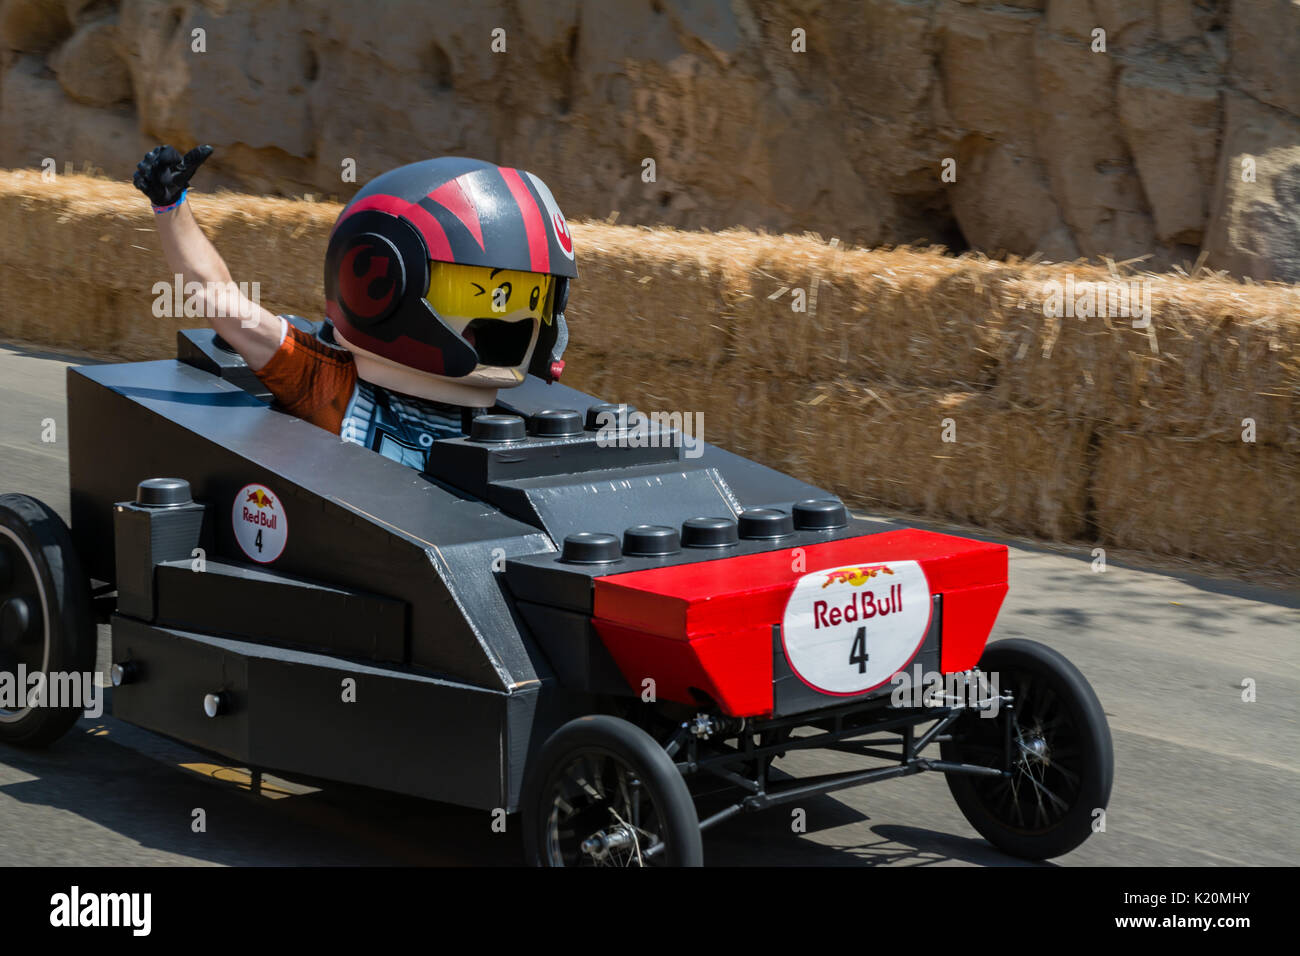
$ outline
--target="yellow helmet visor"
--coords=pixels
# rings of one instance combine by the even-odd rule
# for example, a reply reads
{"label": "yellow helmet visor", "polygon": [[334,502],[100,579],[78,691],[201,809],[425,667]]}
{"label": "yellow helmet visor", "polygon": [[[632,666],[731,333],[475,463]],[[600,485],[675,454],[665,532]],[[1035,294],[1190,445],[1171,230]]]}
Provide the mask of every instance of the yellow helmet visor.
{"label": "yellow helmet visor", "polygon": [[546,274],[432,261],[430,265],[430,283],[425,298],[441,318],[449,320],[498,319],[510,321],[534,318],[548,325],[551,321],[553,277]]}

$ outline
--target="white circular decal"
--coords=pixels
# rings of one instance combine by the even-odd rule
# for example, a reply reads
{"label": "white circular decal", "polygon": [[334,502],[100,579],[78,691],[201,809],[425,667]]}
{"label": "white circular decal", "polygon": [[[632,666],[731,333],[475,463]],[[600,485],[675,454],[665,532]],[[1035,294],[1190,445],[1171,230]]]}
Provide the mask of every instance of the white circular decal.
{"label": "white circular decal", "polygon": [[860,694],[883,684],[915,656],[929,628],[932,604],[928,581],[921,566],[916,561],[897,561],[860,566],[830,568],[805,575],[798,580],[783,615],[782,640],[787,660],[797,676],[816,691],[837,695]]}
{"label": "white circular decal", "polygon": [[260,563],[269,563],[280,556],[287,542],[288,527],[282,501],[264,485],[254,483],[245,486],[236,494],[232,511],[233,530],[238,544],[248,557]]}

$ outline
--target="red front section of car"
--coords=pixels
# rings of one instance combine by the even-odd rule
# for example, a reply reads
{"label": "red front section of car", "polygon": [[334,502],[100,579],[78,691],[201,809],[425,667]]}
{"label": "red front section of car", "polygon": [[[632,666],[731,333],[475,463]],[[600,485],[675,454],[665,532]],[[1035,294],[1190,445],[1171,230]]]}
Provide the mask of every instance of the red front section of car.
{"label": "red front section of car", "polygon": [[[595,579],[593,624],[629,684],[640,693],[647,678],[653,679],[657,698],[691,704],[701,703],[698,691],[710,696],[728,716],[763,716],[773,711],[773,627],[780,624],[796,584],[809,573],[898,561],[919,562],[932,594],[942,594],[941,669],[945,674],[971,669],[978,661],[1007,590],[1007,547],[948,535],[909,529],[856,537],[807,546],[606,576]],[[843,700],[829,695],[826,703]]]}

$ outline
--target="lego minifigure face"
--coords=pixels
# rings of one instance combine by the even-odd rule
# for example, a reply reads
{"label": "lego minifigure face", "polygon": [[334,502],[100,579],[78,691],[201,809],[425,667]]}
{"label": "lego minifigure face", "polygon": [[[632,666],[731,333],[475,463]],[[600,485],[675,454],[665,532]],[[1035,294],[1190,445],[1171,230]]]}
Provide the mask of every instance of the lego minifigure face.
{"label": "lego minifigure face", "polygon": [[542,274],[431,261],[429,288],[425,298],[440,317],[476,349],[480,367],[462,382],[492,381],[499,385],[514,384],[523,380],[541,324],[551,322],[553,276]]}
{"label": "lego minifigure face", "polygon": [[425,399],[475,407],[491,407],[498,390],[523,384],[543,323],[552,323],[555,281],[552,275],[431,261],[429,287],[424,298],[445,324],[472,346],[478,354],[478,365],[467,375],[446,377],[407,366],[369,351],[348,340],[341,329],[334,330],[337,342],[353,353],[361,378],[374,384]]}

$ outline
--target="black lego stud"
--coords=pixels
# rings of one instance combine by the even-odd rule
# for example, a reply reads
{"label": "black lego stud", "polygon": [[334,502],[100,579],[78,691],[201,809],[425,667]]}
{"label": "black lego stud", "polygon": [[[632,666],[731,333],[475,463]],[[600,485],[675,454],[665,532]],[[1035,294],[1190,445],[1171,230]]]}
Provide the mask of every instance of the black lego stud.
{"label": "black lego stud", "polygon": [[470,440],[489,443],[517,441],[526,438],[525,422],[522,417],[514,415],[481,415],[472,420]]}
{"label": "black lego stud", "polygon": [[683,522],[681,537],[682,544],[686,547],[718,548],[733,545],[738,542],[737,522],[729,518],[717,517],[694,517]]}
{"label": "black lego stud", "polygon": [[585,532],[569,534],[564,538],[561,560],[566,563],[585,564],[600,564],[618,561],[622,555],[618,539],[614,534]]}
{"label": "black lego stud", "polygon": [[795,504],[793,508],[793,519],[796,529],[813,531],[830,530],[846,527],[848,522],[846,509],[839,501],[828,499],[806,499]]}
{"label": "black lego stud", "polygon": [[539,437],[563,437],[581,434],[584,429],[583,415],[577,411],[570,409],[546,409],[538,412],[531,417],[530,421],[532,433]]}
{"label": "black lego stud", "polygon": [[794,522],[792,516],[783,510],[759,508],[746,510],[739,516],[739,536],[744,539],[772,539],[792,534],[794,530]]}
{"label": "black lego stud", "polygon": [[623,551],[625,555],[650,557],[672,554],[680,551],[680,537],[677,529],[669,526],[644,524],[630,527],[625,530],[623,540]]}
{"label": "black lego stud", "polygon": [[191,489],[187,480],[176,478],[152,478],[141,481],[137,487],[136,504],[145,507],[166,508],[189,504],[192,500]]}
{"label": "black lego stud", "polygon": [[629,427],[631,417],[637,411],[634,406],[625,404],[601,403],[589,407],[586,412],[585,421],[585,429],[591,431],[596,431],[612,425],[620,430]]}

